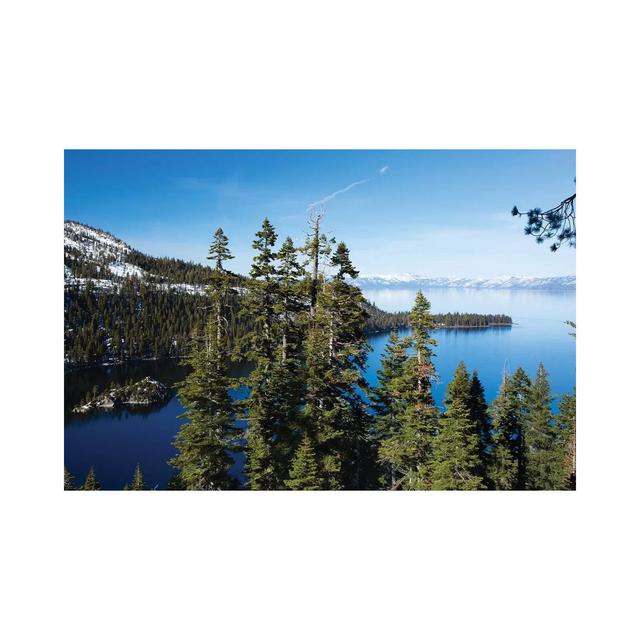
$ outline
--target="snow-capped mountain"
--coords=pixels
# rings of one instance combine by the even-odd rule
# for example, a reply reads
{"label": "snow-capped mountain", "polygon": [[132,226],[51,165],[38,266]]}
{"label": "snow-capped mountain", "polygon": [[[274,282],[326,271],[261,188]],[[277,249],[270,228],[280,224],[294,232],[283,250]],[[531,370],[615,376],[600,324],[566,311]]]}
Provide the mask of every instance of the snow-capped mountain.
{"label": "snow-capped mountain", "polygon": [[[65,262],[77,262],[92,265],[99,276],[98,280],[119,280],[128,276],[143,278],[147,275],[141,268],[127,262],[127,256],[133,251],[131,247],[111,234],[74,221],[64,221],[64,236]],[[73,277],[73,269],[65,265],[65,279]]]}
{"label": "snow-capped mountain", "polygon": [[517,276],[503,276],[490,278],[438,277],[434,278],[413,274],[373,274],[371,275],[361,275],[356,281],[362,288],[383,287],[393,287],[456,288],[518,289],[533,289],[576,290],[576,276],[537,277]]}
{"label": "snow-capped mountain", "polygon": [[96,229],[84,224],[72,221],[64,221],[64,240],[65,252],[70,249],[78,251],[88,259],[100,262],[106,260],[120,262],[132,251],[131,247],[108,232]]}
{"label": "snow-capped mountain", "polygon": [[[199,282],[189,283],[170,281],[160,275],[156,269],[160,260],[141,254],[124,242],[107,232],[73,221],[64,221],[65,286],[83,286],[89,278],[95,287],[101,289],[114,289],[130,278],[142,280],[158,289],[167,289],[200,294],[205,293],[205,286]],[[176,265],[184,267],[188,270],[191,265],[182,261],[176,261]],[[136,263],[141,257],[148,268],[142,268]]]}

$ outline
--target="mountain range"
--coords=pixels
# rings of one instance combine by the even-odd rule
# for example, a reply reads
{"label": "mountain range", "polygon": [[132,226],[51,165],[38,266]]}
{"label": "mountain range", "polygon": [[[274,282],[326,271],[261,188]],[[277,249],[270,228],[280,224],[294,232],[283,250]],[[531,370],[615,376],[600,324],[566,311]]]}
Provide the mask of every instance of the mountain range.
{"label": "mountain range", "polygon": [[414,288],[418,287],[429,288],[473,288],[496,289],[576,290],[576,277],[572,275],[547,277],[513,276],[501,276],[489,278],[449,277],[434,277],[412,274],[381,274],[377,275],[360,275],[356,281],[361,288],[386,287],[402,288],[407,287]]}

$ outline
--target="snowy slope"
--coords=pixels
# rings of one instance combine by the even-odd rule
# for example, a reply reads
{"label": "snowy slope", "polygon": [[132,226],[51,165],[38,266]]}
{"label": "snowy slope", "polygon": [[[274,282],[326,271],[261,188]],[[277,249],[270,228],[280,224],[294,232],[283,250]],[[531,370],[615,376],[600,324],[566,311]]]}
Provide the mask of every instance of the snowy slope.
{"label": "snowy slope", "polygon": [[[72,258],[76,265],[92,265],[97,269],[99,276],[90,278],[94,288],[104,290],[117,289],[123,284],[126,278],[134,278],[144,280],[157,289],[199,295],[206,294],[206,287],[202,285],[154,282],[156,276],[127,261],[127,257],[134,249],[111,234],[77,222],[64,221],[64,237],[65,257]],[[73,270],[65,264],[65,287],[84,287],[89,278],[74,276]]]}
{"label": "snowy slope", "polygon": [[[71,258],[77,263],[94,265],[101,277],[93,279],[100,288],[108,287],[108,282],[121,280],[129,276],[143,279],[147,274],[137,266],[127,263],[126,259],[132,248],[121,240],[106,232],[98,230],[83,224],[71,221],[64,221],[64,240],[65,258]],[[72,270],[65,265],[65,280],[67,284],[77,283],[82,278],[74,278]]]}
{"label": "snowy slope", "polygon": [[120,262],[133,250],[130,246],[106,232],[100,231],[83,224],[71,221],[64,221],[64,243],[65,249],[75,249],[81,252],[86,259],[97,262]]}

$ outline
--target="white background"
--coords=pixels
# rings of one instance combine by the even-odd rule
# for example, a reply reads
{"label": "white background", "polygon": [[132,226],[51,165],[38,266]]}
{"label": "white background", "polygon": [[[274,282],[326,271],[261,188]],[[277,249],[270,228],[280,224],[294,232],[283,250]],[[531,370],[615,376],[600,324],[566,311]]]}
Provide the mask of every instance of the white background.
{"label": "white background", "polygon": [[[2,637],[112,640],[116,638],[414,638],[638,638],[638,414],[637,334],[638,170],[637,25],[630,2],[496,2],[330,2],[87,2],[5,2],[0,10],[2,259],[2,494]],[[342,493],[63,493],[62,485],[63,436],[62,302],[63,152],[65,148],[252,148],[577,148],[579,198],[578,301],[579,490],[575,493],[536,494]]]}

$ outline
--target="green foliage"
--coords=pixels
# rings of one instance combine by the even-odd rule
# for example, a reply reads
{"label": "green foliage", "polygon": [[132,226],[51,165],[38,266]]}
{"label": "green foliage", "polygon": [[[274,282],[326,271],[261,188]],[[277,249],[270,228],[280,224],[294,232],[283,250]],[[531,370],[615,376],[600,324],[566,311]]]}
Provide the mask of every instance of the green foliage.
{"label": "green foliage", "polygon": [[494,443],[492,467],[490,473],[492,482],[495,489],[502,490],[525,489],[525,456],[524,433],[530,380],[522,369],[518,368],[512,377],[505,376],[498,395],[494,401],[491,410]]}
{"label": "green foliage", "polygon": [[242,304],[242,313],[252,319],[251,329],[243,339],[247,359],[255,365],[245,382],[251,391],[248,399],[242,403],[248,422],[246,474],[252,489],[283,489],[293,451],[294,432],[299,422],[299,408],[303,399],[303,389],[301,376],[302,356],[302,336],[300,328],[302,305],[300,301],[302,269],[297,261],[295,247],[288,237],[279,252],[273,250],[278,236],[266,218],[252,246],[257,252],[253,261],[246,295]]}
{"label": "green foliage", "polygon": [[64,491],[71,490],[76,490],[75,484],[75,480],[72,474],[68,470],[65,465],[64,470]]}
{"label": "green foliage", "polygon": [[186,489],[179,473],[175,473],[177,474],[172,475],[167,484],[167,490],[172,491],[181,491]]}
{"label": "green foliage", "polygon": [[489,477],[491,468],[493,463],[493,441],[491,421],[485,396],[484,388],[479,378],[477,371],[474,370],[470,381],[469,398],[469,402],[468,406],[470,414],[470,418],[474,424],[479,441],[479,453],[481,474],[488,489],[493,487]]}
{"label": "green foliage", "polygon": [[214,261],[215,265],[214,272],[220,273],[226,271],[223,265],[225,262],[234,258],[231,254],[228,248],[228,239],[223,232],[222,228],[218,228],[214,234],[208,253],[207,259]]}
{"label": "green foliage", "polygon": [[246,294],[242,303],[242,314],[252,318],[253,322],[252,330],[245,336],[243,342],[247,344],[246,357],[256,365],[245,382],[251,391],[248,400],[243,404],[247,409],[248,428],[246,473],[249,479],[249,486],[253,489],[277,489],[279,483],[273,446],[279,424],[278,406],[279,399],[273,384],[277,338],[275,330],[275,308],[278,285],[276,279],[276,254],[273,249],[277,236],[269,220],[265,219],[252,246],[257,252],[253,260]]}
{"label": "green foliage", "polygon": [[309,320],[306,345],[306,398],[303,415],[308,430],[316,444],[320,462],[324,489],[359,489],[371,486],[378,474],[372,467],[375,457],[370,436],[371,421],[360,392],[366,388],[363,372],[369,347],[365,336],[366,314],[360,289],[346,282],[345,275],[356,273],[345,245],[341,243],[330,264],[338,270],[332,281],[322,280],[315,311]]}
{"label": "green foliage", "polygon": [[[437,431],[438,412],[434,404],[431,387],[436,374],[432,361],[434,355],[432,348],[437,342],[430,336],[434,326],[429,303],[422,293],[418,292],[410,317],[412,332],[410,339],[390,345],[391,353],[386,355],[387,378],[383,385],[392,396],[395,410],[394,427],[391,433],[380,442],[378,456],[380,461],[394,477],[393,487],[401,485],[403,489],[425,489],[431,486],[431,466],[433,441]],[[384,412],[380,426],[383,431],[386,427]],[[408,356],[405,351],[411,347],[414,351]],[[401,476],[395,481],[395,475]]]}
{"label": "green foliage", "polygon": [[297,250],[290,238],[286,238],[276,256],[277,260],[275,275],[277,283],[276,301],[274,306],[275,318],[276,349],[272,377],[274,393],[278,399],[275,450],[276,471],[279,482],[287,476],[296,441],[296,436],[302,422],[302,407],[304,403],[306,374],[304,349],[305,331],[308,319],[306,306],[304,300],[304,270],[298,261]]}
{"label": "green foliage", "polygon": [[203,330],[206,314],[204,296],[149,288],[143,282],[132,280],[113,290],[102,290],[93,286],[90,281],[83,287],[65,288],[65,358],[76,365],[110,361],[120,362],[138,358],[177,357],[187,350],[191,334]]}
{"label": "green foliage", "polygon": [[573,394],[568,393],[562,396],[559,406],[559,410],[556,421],[563,453],[564,471],[564,488],[572,490],[576,490],[576,396],[575,389]]}
{"label": "green foliage", "polygon": [[228,473],[233,461],[229,451],[233,449],[240,432],[235,424],[232,400],[229,394],[231,383],[228,372],[230,360],[227,316],[229,304],[234,294],[229,282],[228,273],[223,266],[225,261],[231,259],[227,246],[228,242],[221,229],[217,229],[208,257],[215,261],[216,267],[213,272],[209,289],[210,312],[203,336],[194,339],[189,363],[192,371],[178,387],[179,397],[186,410],[182,416],[188,420],[181,428],[174,444],[180,452],[169,462],[180,469],[180,480],[183,488],[189,490],[231,489],[235,483]]}
{"label": "green foliage", "polygon": [[[503,314],[485,314],[452,312],[454,313],[432,314],[434,328],[441,329],[463,329],[486,328],[494,326],[511,326],[513,322],[510,316]],[[385,332],[410,327],[410,312],[403,311],[399,312],[388,312],[380,309],[373,303],[366,301],[365,306],[368,314],[367,327],[367,333]]]}
{"label": "green foliage", "polygon": [[322,489],[319,467],[312,439],[305,433],[295,454],[289,475],[289,479],[284,481],[286,486],[292,490],[318,490]]}
{"label": "green foliage", "polygon": [[182,426],[174,444],[180,452],[171,462],[179,470],[184,489],[229,489],[235,484],[227,473],[233,461],[228,451],[239,432],[235,425],[231,398],[228,392],[231,382],[227,374],[228,358],[217,339],[216,328],[213,319],[208,324],[203,339],[194,341],[192,353],[188,361],[193,370],[178,386],[179,397],[186,410],[182,416],[189,420]]}
{"label": "green foliage", "polygon": [[559,431],[553,424],[553,416],[551,406],[553,398],[547,372],[541,363],[538,368],[536,377],[531,384],[528,391],[528,410],[525,423],[525,434],[526,476],[525,488],[531,490],[540,490],[561,489],[565,488],[566,480],[564,452]]}
{"label": "green foliage", "polygon": [[439,421],[439,431],[433,445],[433,459],[431,473],[431,489],[436,490],[474,490],[484,488],[481,472],[480,449],[480,438],[476,423],[472,418],[470,409],[471,401],[471,381],[463,361],[458,366],[451,381],[448,386],[444,402],[446,409]]}
{"label": "green foliage", "polygon": [[134,473],[133,480],[130,486],[125,487],[126,489],[135,490],[147,490],[148,486],[144,480],[140,465],[138,463],[135,468]]}
{"label": "green foliage", "polygon": [[[408,410],[408,392],[410,388],[411,382],[406,373],[406,367],[409,356],[408,350],[411,345],[411,338],[400,339],[396,331],[392,331],[381,359],[381,368],[378,372],[378,385],[371,390],[371,399],[375,414],[375,438],[378,443],[390,443],[399,444],[403,424],[402,420]],[[387,451],[381,457],[381,463],[384,469],[384,474],[380,479],[380,485],[384,488],[393,488],[399,478],[397,464],[399,459],[397,448],[387,447]]]}
{"label": "green foliage", "polygon": [[100,490],[101,486],[98,480],[97,480],[93,466],[91,466],[84,483],[80,489],[85,491],[89,491]]}

